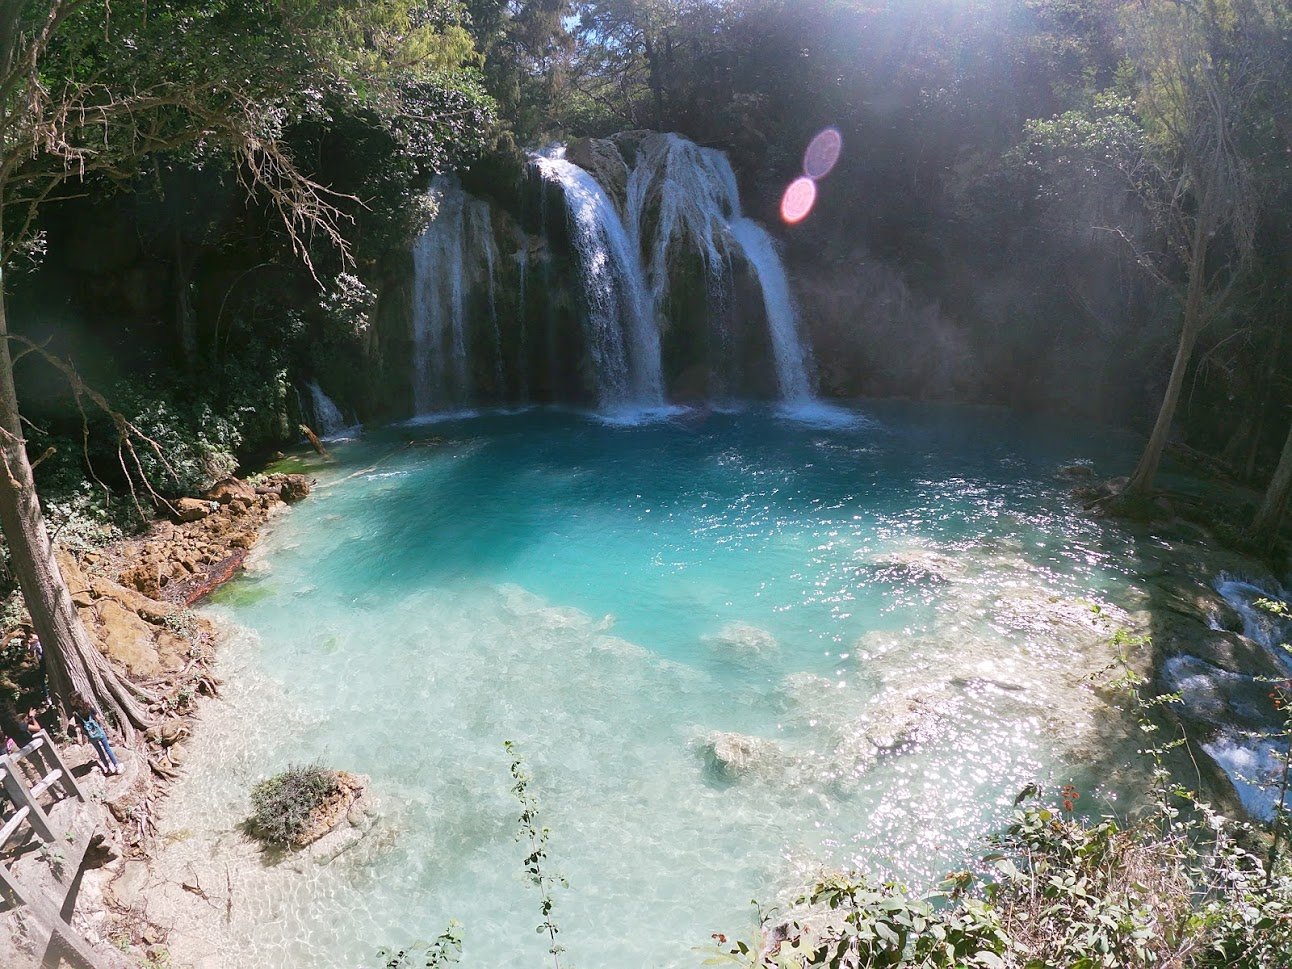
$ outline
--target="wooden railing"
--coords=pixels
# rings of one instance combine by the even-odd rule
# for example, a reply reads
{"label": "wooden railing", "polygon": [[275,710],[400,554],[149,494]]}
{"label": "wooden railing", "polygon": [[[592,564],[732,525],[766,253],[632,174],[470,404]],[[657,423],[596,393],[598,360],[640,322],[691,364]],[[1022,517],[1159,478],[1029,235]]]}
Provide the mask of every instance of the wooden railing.
{"label": "wooden railing", "polygon": [[[35,923],[49,935],[38,944],[44,943],[44,954],[40,963],[41,967],[57,967],[64,958],[83,969],[106,969],[107,964],[69,924],[74,908],[85,856],[93,837],[92,829],[74,843],[65,864],[53,871],[60,886],[55,898],[31,888],[18,879],[3,861],[5,846],[27,827],[42,845],[55,846],[61,855],[63,845],[74,837],[69,830],[61,840],[42,803],[53,791],[61,794],[59,800],[74,799],[84,802],[82,791],[49,736],[42,731],[28,744],[13,754],[0,757],[0,785],[10,804],[0,816],[0,892],[9,897],[14,906],[27,906]],[[39,778],[30,784],[22,766],[25,762]]]}
{"label": "wooden railing", "polygon": [[[14,809],[14,814],[5,820],[0,828],[0,852],[25,821],[41,840],[48,843],[56,840],[48,818],[40,803],[40,798],[56,785],[62,790],[64,796],[84,800],[82,792],[47,734],[41,732],[28,744],[13,754],[0,757],[0,779],[4,792]],[[28,788],[19,765],[23,760],[32,764],[40,775],[40,780]]]}

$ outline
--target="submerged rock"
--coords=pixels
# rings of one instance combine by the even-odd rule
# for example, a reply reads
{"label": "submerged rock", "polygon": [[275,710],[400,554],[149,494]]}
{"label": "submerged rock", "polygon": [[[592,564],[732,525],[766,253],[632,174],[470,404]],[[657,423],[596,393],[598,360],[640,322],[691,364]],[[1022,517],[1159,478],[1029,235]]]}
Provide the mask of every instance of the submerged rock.
{"label": "submerged rock", "polygon": [[738,733],[712,732],[699,747],[707,769],[713,774],[724,781],[734,781],[754,775],[772,775],[782,772],[786,766],[786,756],[776,742]]}
{"label": "submerged rock", "polygon": [[867,566],[876,573],[878,578],[891,580],[906,579],[927,583],[952,583],[965,578],[965,567],[960,561],[943,553],[926,549],[910,549],[893,551],[870,561]]}
{"label": "submerged rock", "polygon": [[1089,634],[1109,636],[1130,624],[1130,616],[1122,609],[1102,603],[1051,594],[1043,588],[1020,587],[1007,589],[995,596],[989,608],[989,615],[994,623],[1007,628],[1021,631],[1061,633],[1070,635]]}
{"label": "submerged rock", "polygon": [[753,625],[741,622],[731,622],[723,626],[717,633],[704,636],[703,641],[710,645],[738,656],[759,656],[778,650],[778,644],[774,636],[769,632]]}

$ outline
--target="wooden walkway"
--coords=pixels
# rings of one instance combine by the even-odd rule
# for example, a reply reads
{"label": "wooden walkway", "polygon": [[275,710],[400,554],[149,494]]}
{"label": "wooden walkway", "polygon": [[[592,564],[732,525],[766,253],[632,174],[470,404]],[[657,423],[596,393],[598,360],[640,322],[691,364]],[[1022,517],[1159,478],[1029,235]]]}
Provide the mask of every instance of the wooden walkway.
{"label": "wooden walkway", "polygon": [[[23,883],[6,864],[0,861],[0,891],[14,907],[25,907],[41,936],[34,940],[42,950],[41,969],[55,969],[65,961],[82,969],[107,969],[107,964],[70,925],[84,872],[84,859],[96,832],[92,830],[75,839],[70,832],[60,832],[51,822],[42,801],[72,799],[85,801],[79,786],[48,735],[42,732],[15,754],[0,757],[0,786],[9,803],[0,817],[0,858],[8,844],[26,830],[56,860],[50,864],[59,889],[52,895]],[[28,771],[38,779],[29,783]]]}

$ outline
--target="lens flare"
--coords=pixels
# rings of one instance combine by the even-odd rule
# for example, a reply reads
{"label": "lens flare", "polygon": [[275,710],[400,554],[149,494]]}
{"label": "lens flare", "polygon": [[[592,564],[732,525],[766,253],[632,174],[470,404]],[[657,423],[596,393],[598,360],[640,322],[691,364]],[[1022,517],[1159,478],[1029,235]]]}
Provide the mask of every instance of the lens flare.
{"label": "lens flare", "polygon": [[781,206],[781,216],[786,223],[792,225],[802,222],[811,212],[815,204],[817,196],[816,184],[811,178],[801,177],[793,182],[787,189],[784,195]]}
{"label": "lens flare", "polygon": [[810,179],[819,180],[829,175],[839,161],[843,145],[842,134],[835,128],[827,128],[815,136],[805,153],[804,162],[804,172]]}

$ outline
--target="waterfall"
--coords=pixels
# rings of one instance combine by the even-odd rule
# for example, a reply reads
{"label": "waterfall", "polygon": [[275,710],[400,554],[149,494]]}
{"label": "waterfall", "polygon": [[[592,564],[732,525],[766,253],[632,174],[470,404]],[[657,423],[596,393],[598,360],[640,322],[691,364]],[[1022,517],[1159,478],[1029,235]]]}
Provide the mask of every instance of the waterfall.
{"label": "waterfall", "polygon": [[413,324],[414,368],[413,392],[415,413],[422,416],[437,407],[470,404],[473,391],[470,363],[469,312],[472,293],[481,282],[487,283],[497,365],[501,371],[501,339],[496,309],[496,274],[497,252],[489,204],[465,194],[454,179],[436,175],[429,193],[436,208],[435,217],[416,243],[413,252],[414,274]]}
{"label": "waterfall", "polygon": [[504,395],[505,381],[501,326],[497,306],[497,268],[498,254],[492,228],[492,221],[488,205],[479,201],[472,215],[480,222],[476,230],[478,237],[483,239],[483,252],[486,266],[488,302],[492,333],[495,379],[495,392],[500,397]]}
{"label": "waterfall", "polygon": [[[642,141],[628,183],[628,220],[640,245],[649,228],[653,229],[642,248],[650,253],[649,266],[652,296],[657,306],[663,301],[668,289],[668,257],[676,242],[681,242],[701,255],[712,280],[725,277],[730,268],[724,234],[731,220],[740,216],[739,193],[734,173],[723,152],[702,148],[675,134],[649,136]],[[655,225],[647,227],[649,215],[654,215]]]}
{"label": "waterfall", "polygon": [[528,318],[527,295],[530,250],[528,238],[525,238],[515,256],[518,274],[518,306],[517,319],[518,347],[516,356],[519,370],[518,383],[522,402],[528,401],[530,392],[528,367],[529,369],[527,330],[526,323]]}
{"label": "waterfall", "polygon": [[762,226],[748,218],[739,218],[732,223],[730,230],[759,282],[762,291],[769,329],[780,398],[786,403],[803,403],[813,398],[813,389],[809,371],[807,351],[800,337],[797,316],[787,277],[773,239]]}
{"label": "waterfall", "polygon": [[313,414],[314,428],[319,435],[325,438],[338,434],[347,429],[348,425],[340,410],[321,388],[317,381],[310,381],[307,386],[310,392]]}
{"label": "waterfall", "polygon": [[[607,141],[589,141],[530,155],[530,176],[539,189],[539,224],[568,240],[574,277],[568,282],[552,274],[566,265],[506,219],[495,226],[491,205],[466,193],[454,177],[436,176],[427,193],[437,212],[413,247],[412,354],[414,411],[418,415],[473,406],[482,400],[502,402],[528,398],[536,385],[544,398],[560,399],[571,382],[588,383],[602,411],[640,415],[665,405],[664,353],[680,395],[736,393],[746,351],[745,329],[733,325],[737,279],[755,281],[761,294],[778,397],[792,409],[815,408],[812,354],[804,339],[787,276],[774,237],[743,213],[736,177],[725,154],[673,134],[629,133]],[[531,269],[539,270],[547,301],[531,313],[527,303]],[[579,306],[582,337],[565,326],[570,303]],[[543,255],[540,267],[529,265],[534,251]]]}
{"label": "waterfall", "polygon": [[599,403],[603,408],[661,405],[664,401],[660,353],[660,335],[640,257],[640,250],[602,186],[587,172],[565,159],[562,148],[532,157],[531,163],[544,181],[558,185],[563,193],[573,242],[581,265],[581,284],[587,305],[586,335],[594,366]]}
{"label": "waterfall", "polygon": [[[670,254],[679,243],[702,256],[709,276],[711,294],[718,287],[718,304],[725,296],[721,289],[730,275],[732,251],[741,256],[758,282],[763,296],[780,397],[789,404],[811,400],[813,393],[809,353],[803,342],[786,273],[773,239],[765,229],[743,215],[736,178],[725,153],[701,147],[675,134],[645,136],[638,147],[636,162],[628,182],[628,220],[642,249],[650,253],[648,261],[653,304],[658,310],[668,292]],[[727,333],[718,334],[720,342],[726,344]]]}

